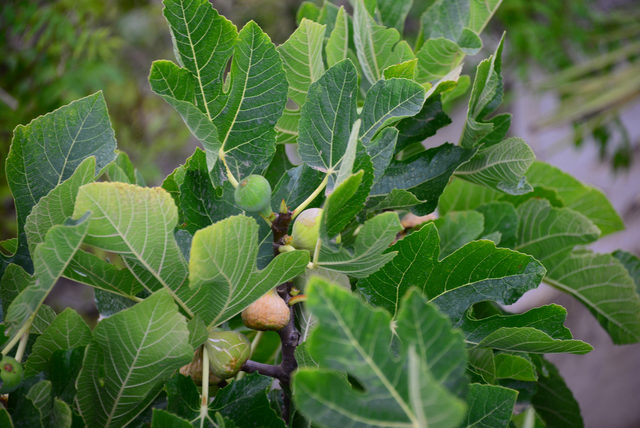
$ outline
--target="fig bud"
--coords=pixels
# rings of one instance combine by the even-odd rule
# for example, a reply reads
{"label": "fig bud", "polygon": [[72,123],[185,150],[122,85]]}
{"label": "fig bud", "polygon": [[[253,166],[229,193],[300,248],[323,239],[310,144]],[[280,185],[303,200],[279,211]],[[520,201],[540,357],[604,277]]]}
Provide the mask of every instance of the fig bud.
{"label": "fig bud", "polygon": [[269,183],[263,176],[257,175],[249,175],[240,182],[236,188],[234,194],[235,203],[242,209],[248,212],[258,212],[267,216],[271,213],[271,188]]}
{"label": "fig bud", "polygon": [[23,378],[23,369],[21,364],[13,358],[5,355],[0,362],[0,393],[8,393],[14,391],[20,384]]}
{"label": "fig bud", "polygon": [[280,330],[288,324],[290,316],[290,309],[283,299],[278,296],[274,289],[254,302],[242,312],[242,320],[247,327],[257,330]]}
{"label": "fig bud", "polygon": [[318,208],[312,208],[303,211],[298,215],[293,225],[292,234],[292,244],[297,249],[305,249],[313,253],[315,249],[319,234],[319,230],[322,212],[322,209]]}
{"label": "fig bud", "polygon": [[233,377],[241,368],[250,356],[251,348],[250,342],[243,334],[233,331],[211,331],[205,345],[207,348],[211,372],[216,376],[223,379]]}

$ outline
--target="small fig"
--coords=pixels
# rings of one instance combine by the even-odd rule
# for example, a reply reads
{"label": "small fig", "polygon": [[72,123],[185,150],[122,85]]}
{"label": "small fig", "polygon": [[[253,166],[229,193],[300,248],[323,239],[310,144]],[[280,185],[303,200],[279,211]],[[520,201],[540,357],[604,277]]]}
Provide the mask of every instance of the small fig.
{"label": "small fig", "polygon": [[211,372],[216,376],[223,379],[233,377],[241,368],[250,356],[251,350],[251,345],[247,338],[241,333],[233,331],[211,331],[205,345],[207,348]]}
{"label": "small fig", "polygon": [[13,358],[5,355],[0,362],[0,393],[8,393],[14,391],[20,384],[23,378],[23,369],[21,364]]}
{"label": "small fig", "polygon": [[257,175],[249,175],[240,182],[236,188],[234,193],[235,203],[242,209],[248,212],[258,212],[267,216],[271,213],[271,188],[269,183],[263,176]]}
{"label": "small fig", "polygon": [[274,289],[254,302],[242,312],[242,320],[247,327],[257,330],[280,330],[288,324],[290,316],[290,309],[283,299],[278,296]]}
{"label": "small fig", "polygon": [[305,249],[313,253],[315,249],[319,234],[320,221],[322,213],[322,209],[318,208],[312,208],[303,211],[298,215],[293,225],[292,234],[292,244],[297,249]]}

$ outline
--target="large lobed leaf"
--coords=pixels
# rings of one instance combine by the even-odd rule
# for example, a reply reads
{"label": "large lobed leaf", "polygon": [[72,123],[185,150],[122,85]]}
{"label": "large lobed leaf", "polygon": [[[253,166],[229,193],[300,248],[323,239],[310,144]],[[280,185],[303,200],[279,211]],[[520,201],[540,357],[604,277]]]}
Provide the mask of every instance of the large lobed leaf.
{"label": "large lobed leaf", "polygon": [[35,269],[34,281],[21,291],[11,303],[7,311],[5,322],[8,334],[14,334],[26,323],[32,322],[38,310],[59,278],[63,274],[71,259],[79,248],[88,231],[89,223],[86,215],[76,221],[71,221],[65,225],[57,225],[51,228],[47,233],[44,241],[36,246],[33,257]]}
{"label": "large lobed leaf", "polygon": [[398,255],[379,271],[358,283],[358,288],[373,303],[385,308],[395,315],[398,311],[401,298],[410,287],[416,286],[432,301],[455,321],[460,319],[470,305],[488,299],[507,304],[513,303],[525,292],[538,286],[545,273],[544,267],[533,257],[507,249],[497,248],[493,242],[484,240],[470,242],[442,260],[437,259],[440,250],[438,233],[435,224],[429,224],[394,244],[388,251],[397,251]]}
{"label": "large lobed leaf", "polygon": [[208,296],[207,307],[200,310],[207,324],[214,326],[226,321],[240,312],[261,296],[278,285],[302,274],[309,261],[308,251],[295,251],[282,254],[275,258],[265,269],[258,271],[256,267],[256,259],[258,251],[258,224],[252,219],[245,216],[233,216],[198,231],[193,237],[189,270],[190,287],[205,290]]}
{"label": "large lobed leaf", "polygon": [[123,183],[89,183],[80,188],[76,201],[74,217],[88,211],[92,212],[85,242],[98,248],[119,254],[132,272],[147,290],[167,289],[173,294],[186,283],[187,276],[187,265],[173,237],[173,231],[178,221],[176,207],[169,193],[160,188],[145,188]]}
{"label": "large lobed leaf", "polygon": [[31,272],[32,268],[24,229],[27,218],[35,204],[53,189],[71,176],[75,170],[87,157],[95,156],[97,169],[101,169],[115,158],[116,144],[102,91],[78,100],[35,119],[25,126],[19,125],[15,130],[10,150],[6,160],[6,171],[8,183],[15,200],[18,224],[18,249],[13,257],[0,256],[0,277],[8,263],[15,262]]}
{"label": "large lobed leaf", "polygon": [[79,314],[69,307],[62,311],[42,334],[36,340],[25,366],[25,373],[27,377],[34,375],[48,367],[49,361],[54,352],[61,350],[66,350],[85,346],[89,344],[92,338],[92,333],[88,326]]}
{"label": "large lobed leaf", "polygon": [[[401,314],[396,331],[398,338],[398,355],[389,352],[393,339],[391,317],[386,311],[369,307],[348,291],[315,277],[308,286],[308,304],[318,323],[309,340],[309,352],[320,367],[298,369],[293,380],[294,398],[302,413],[314,422],[324,426],[374,427],[381,426],[410,427],[414,426],[457,427],[465,413],[465,404],[442,385],[445,380],[456,386],[461,371],[450,369],[466,364],[461,336],[453,331],[446,320],[416,292],[410,293],[404,303],[411,308]],[[341,372],[346,373],[362,387],[357,389],[347,383]],[[422,328],[430,325],[437,330],[437,339]],[[444,351],[440,346],[448,343]]]}
{"label": "large lobed leaf", "polygon": [[[182,68],[167,62],[156,62],[151,70],[150,81],[153,89],[174,107],[180,113],[187,125],[202,142],[207,152],[209,169],[213,169],[219,156],[224,156],[231,172],[238,180],[254,172],[263,172],[275,152],[275,134],[274,126],[282,114],[287,98],[287,82],[280,57],[267,35],[253,22],[249,22],[239,33],[232,23],[222,16],[205,0],[166,0],[164,13],[173,35],[174,46],[178,61]],[[224,79],[224,71],[233,53],[228,78]]]}
{"label": "large lobed leaf", "polygon": [[151,403],[173,372],[190,361],[193,355],[193,349],[188,340],[189,334],[185,318],[179,313],[177,307],[169,294],[165,291],[159,291],[142,302],[100,322],[94,331],[94,338],[91,344],[87,347],[82,367],[77,380],[77,404],[86,425],[106,427],[123,426],[129,423]]}

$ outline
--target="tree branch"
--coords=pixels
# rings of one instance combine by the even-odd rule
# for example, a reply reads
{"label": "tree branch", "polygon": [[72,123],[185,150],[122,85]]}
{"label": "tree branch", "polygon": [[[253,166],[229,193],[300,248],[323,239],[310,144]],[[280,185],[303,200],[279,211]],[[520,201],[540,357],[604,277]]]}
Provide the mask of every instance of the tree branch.
{"label": "tree branch", "polygon": [[249,373],[257,372],[261,374],[279,379],[283,377],[284,373],[281,367],[273,365],[256,362],[257,361],[248,360],[242,365],[242,370]]}

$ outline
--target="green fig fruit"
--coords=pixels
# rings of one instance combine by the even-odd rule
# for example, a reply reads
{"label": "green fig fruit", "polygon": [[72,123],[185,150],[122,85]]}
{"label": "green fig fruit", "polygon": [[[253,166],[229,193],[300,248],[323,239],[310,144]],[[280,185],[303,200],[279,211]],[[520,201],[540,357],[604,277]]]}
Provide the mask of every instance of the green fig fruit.
{"label": "green fig fruit", "polygon": [[251,350],[251,345],[247,338],[241,333],[233,331],[210,331],[208,339],[205,343],[208,353],[210,364],[210,369],[213,374],[219,378],[226,379],[234,376],[241,368],[250,356]]}
{"label": "green fig fruit", "polygon": [[297,249],[305,249],[313,253],[315,249],[319,234],[319,230],[322,212],[322,209],[318,208],[312,208],[303,211],[298,215],[293,225],[292,234],[292,244]]}
{"label": "green fig fruit", "polygon": [[0,362],[0,393],[8,393],[14,391],[20,384],[23,378],[23,369],[21,364],[13,358],[5,355]]}
{"label": "green fig fruit", "polygon": [[276,331],[281,329],[288,324],[290,316],[290,311],[289,307],[281,297],[276,294],[275,290],[272,290],[254,302],[242,312],[242,319],[245,325],[252,329],[265,331],[266,330],[272,330]]}
{"label": "green fig fruit", "polygon": [[235,203],[242,209],[248,212],[258,212],[267,216],[271,213],[271,187],[269,183],[263,176],[257,175],[249,175],[240,182],[236,188],[234,194]]}
{"label": "green fig fruit", "polygon": [[[203,355],[202,351],[202,347],[198,347],[194,354],[194,356],[191,363],[181,367],[179,370],[180,374],[186,376],[191,377],[194,382],[199,386],[202,382],[203,368],[202,363]],[[210,370],[209,375],[210,392],[214,392],[214,385],[215,385],[222,381],[222,379],[215,376]]]}

